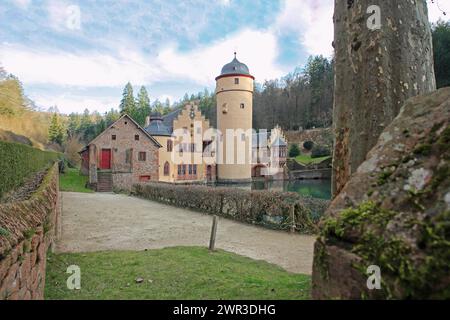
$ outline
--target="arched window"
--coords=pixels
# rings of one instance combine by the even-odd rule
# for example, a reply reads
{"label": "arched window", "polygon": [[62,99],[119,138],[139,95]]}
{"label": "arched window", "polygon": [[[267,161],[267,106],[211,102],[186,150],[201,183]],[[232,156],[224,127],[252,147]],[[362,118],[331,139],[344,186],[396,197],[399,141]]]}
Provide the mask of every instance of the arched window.
{"label": "arched window", "polygon": [[165,162],[164,167],[164,176],[169,176],[170,174],[170,166],[168,162]]}
{"label": "arched window", "polygon": [[167,150],[168,152],[172,152],[173,148],[173,142],[170,138],[168,141],[167,139]]}

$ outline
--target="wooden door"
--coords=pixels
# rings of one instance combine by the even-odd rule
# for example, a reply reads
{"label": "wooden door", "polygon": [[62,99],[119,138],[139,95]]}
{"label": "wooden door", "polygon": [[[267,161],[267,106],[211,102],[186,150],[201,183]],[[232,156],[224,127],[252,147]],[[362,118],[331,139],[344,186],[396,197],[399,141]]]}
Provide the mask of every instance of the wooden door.
{"label": "wooden door", "polygon": [[107,170],[111,169],[111,149],[103,149],[101,150],[100,163],[100,169],[103,170]]}

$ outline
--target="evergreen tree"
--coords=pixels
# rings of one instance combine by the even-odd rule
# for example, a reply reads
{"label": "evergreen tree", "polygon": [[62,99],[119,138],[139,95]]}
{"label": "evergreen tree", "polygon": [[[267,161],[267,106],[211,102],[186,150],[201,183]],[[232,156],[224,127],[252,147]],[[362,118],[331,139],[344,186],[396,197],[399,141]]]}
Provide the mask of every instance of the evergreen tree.
{"label": "evergreen tree", "polygon": [[127,114],[133,118],[136,116],[136,110],[137,112],[136,103],[133,92],[133,88],[130,82],[128,82],[125,87],[123,91],[122,99],[120,105],[120,112],[123,116],[123,114]]}
{"label": "evergreen tree", "polygon": [[111,109],[110,111],[105,114],[105,116],[106,126],[108,127],[120,118],[120,113],[114,109]]}
{"label": "evergreen tree", "polygon": [[48,138],[49,142],[57,143],[61,145],[63,143],[64,137],[64,130],[62,125],[61,124],[59,117],[57,113],[54,113],[52,116],[48,132]]}
{"label": "evergreen tree", "polygon": [[292,144],[289,150],[289,157],[290,157],[294,158],[300,155],[300,150],[297,144]]}
{"label": "evergreen tree", "polygon": [[134,118],[142,127],[145,123],[145,121],[146,117],[150,115],[151,109],[150,105],[150,101],[147,90],[146,90],[145,86],[142,86],[138,94],[137,103],[137,110],[138,112]]}
{"label": "evergreen tree", "polygon": [[437,88],[440,88],[450,86],[450,21],[445,22],[440,19],[433,27],[432,33],[433,37],[434,61],[434,67],[436,76]]}

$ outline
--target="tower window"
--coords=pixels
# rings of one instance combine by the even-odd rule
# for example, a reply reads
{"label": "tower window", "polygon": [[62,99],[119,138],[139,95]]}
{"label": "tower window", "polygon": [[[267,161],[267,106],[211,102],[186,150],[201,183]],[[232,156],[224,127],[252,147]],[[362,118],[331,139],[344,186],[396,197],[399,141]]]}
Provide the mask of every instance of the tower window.
{"label": "tower window", "polygon": [[239,78],[235,78],[234,80],[236,85],[240,84],[239,83]]}
{"label": "tower window", "polygon": [[116,140],[116,135],[112,135],[112,140]]}
{"label": "tower window", "polygon": [[138,156],[138,160],[141,161],[146,161],[146,152],[139,152]]}
{"label": "tower window", "polygon": [[240,106],[241,109],[244,109],[245,108],[245,104],[243,103],[241,103]]}

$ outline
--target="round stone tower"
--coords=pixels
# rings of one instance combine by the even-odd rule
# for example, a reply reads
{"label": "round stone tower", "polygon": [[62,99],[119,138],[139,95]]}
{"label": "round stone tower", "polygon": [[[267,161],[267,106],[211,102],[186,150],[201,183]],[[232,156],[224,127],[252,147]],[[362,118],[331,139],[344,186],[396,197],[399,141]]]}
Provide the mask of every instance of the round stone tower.
{"label": "round stone tower", "polygon": [[250,74],[249,69],[246,65],[238,61],[235,54],[233,61],[225,65],[222,69],[221,73],[216,79],[217,122],[217,128],[221,134],[219,138],[217,166],[217,177],[220,182],[246,182],[251,181],[252,149],[252,111],[254,83],[254,77]]}

